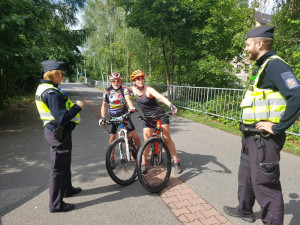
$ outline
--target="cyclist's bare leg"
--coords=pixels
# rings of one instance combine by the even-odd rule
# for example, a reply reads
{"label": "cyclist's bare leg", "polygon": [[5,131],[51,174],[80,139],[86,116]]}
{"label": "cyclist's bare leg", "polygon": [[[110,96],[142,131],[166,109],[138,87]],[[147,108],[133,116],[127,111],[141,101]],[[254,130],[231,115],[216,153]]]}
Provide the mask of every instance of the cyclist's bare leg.
{"label": "cyclist's bare leg", "polygon": [[131,131],[130,133],[134,141],[134,143],[135,143],[138,150],[140,149],[141,143],[140,139],[135,130]]}
{"label": "cyclist's bare leg", "polygon": [[175,145],[170,135],[170,126],[169,124],[165,124],[163,125],[162,126],[163,132],[163,136],[164,140],[168,147],[173,158],[174,162],[178,162],[178,158],[176,150]]}
{"label": "cyclist's bare leg", "polygon": [[[153,136],[153,128],[143,128],[143,133],[144,141],[145,141]],[[146,160],[148,156],[149,152],[149,146],[150,148],[149,144],[146,148],[142,157],[142,164],[146,164]]]}
{"label": "cyclist's bare leg", "polygon": [[[116,139],[117,135],[115,134],[110,134],[109,137],[109,145]],[[113,149],[111,156],[111,158],[114,158],[114,151]]]}

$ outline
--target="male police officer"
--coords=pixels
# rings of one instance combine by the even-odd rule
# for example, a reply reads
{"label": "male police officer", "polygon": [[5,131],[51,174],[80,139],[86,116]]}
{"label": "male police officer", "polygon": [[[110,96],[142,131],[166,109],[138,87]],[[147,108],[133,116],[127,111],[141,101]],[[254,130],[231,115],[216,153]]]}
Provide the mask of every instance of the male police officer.
{"label": "male police officer", "polygon": [[44,126],[44,136],[50,146],[51,171],[50,172],[50,186],[49,190],[50,196],[49,210],[51,213],[56,212],[66,212],[74,209],[76,205],[63,202],[63,197],[69,197],[80,192],[82,188],[73,188],[71,180],[71,172],[70,168],[71,164],[71,159],[72,143],[71,132],[80,121],[79,113],[83,108],[83,102],[77,101],[75,105],[70,99],[66,93],[57,88],[60,85],[64,77],[64,73],[66,64],[63,62],[55,60],[48,60],[41,63],[44,73],[44,80],[42,80],[36,92],[35,98],[37,107]]}
{"label": "male police officer", "polygon": [[250,60],[255,60],[259,68],[241,104],[243,111],[241,129],[243,133],[241,158],[238,176],[238,195],[239,205],[235,208],[224,205],[224,212],[230,216],[239,217],[248,222],[254,222],[253,212],[252,208],[256,199],[261,207],[262,213],[262,221],[264,224],[283,225],[284,208],[281,185],[279,179],[279,168],[280,152],[285,142],[285,130],[289,128],[299,116],[300,104],[300,87],[299,80],[296,78],[288,64],[282,59],[272,50],[274,26],[260,26],[247,32],[246,46],[244,51],[248,52]]}

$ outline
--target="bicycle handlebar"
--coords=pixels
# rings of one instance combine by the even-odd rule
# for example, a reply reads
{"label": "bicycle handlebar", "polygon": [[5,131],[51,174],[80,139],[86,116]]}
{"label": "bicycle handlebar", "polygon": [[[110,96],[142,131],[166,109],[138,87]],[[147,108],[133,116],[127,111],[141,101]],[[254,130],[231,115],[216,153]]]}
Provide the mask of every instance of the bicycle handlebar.
{"label": "bicycle handlebar", "polygon": [[148,119],[156,120],[160,119],[160,118],[165,116],[169,118],[172,114],[172,112],[170,111],[168,112],[162,113],[162,114],[147,116],[143,115],[142,117],[141,115],[139,116],[136,117],[142,120],[150,120]]}
{"label": "bicycle handlebar", "polygon": [[104,124],[119,123],[121,123],[124,119],[129,118],[132,113],[135,113],[133,112],[128,112],[126,113],[121,116],[112,118],[109,120],[104,122]]}

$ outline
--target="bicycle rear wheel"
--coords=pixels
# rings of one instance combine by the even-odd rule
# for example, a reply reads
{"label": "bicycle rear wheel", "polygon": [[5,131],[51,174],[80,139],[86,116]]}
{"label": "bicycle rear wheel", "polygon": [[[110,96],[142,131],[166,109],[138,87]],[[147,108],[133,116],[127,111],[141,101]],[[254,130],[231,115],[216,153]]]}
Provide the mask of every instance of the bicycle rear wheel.
{"label": "bicycle rear wheel", "polygon": [[[135,146],[132,142],[128,142],[129,147],[130,151],[130,159],[128,160],[126,155],[126,151],[125,138],[121,137],[112,142],[111,144],[108,148],[106,155],[106,167],[109,175],[112,179],[114,181],[118,184],[126,186],[134,182],[137,176],[136,169],[136,154],[137,150]],[[112,167],[111,160],[111,156],[114,155],[114,167]]]}
{"label": "bicycle rear wheel", "polygon": [[[137,157],[137,173],[141,184],[144,188],[150,192],[154,193],[159,192],[164,189],[169,179],[171,171],[171,156],[169,150],[167,146],[163,141],[156,137],[152,137],[146,141],[142,147],[139,151]],[[146,159],[146,169],[147,171],[144,175],[141,167],[142,159],[143,154]],[[155,145],[157,145],[159,150],[159,154],[156,153],[155,149]]]}

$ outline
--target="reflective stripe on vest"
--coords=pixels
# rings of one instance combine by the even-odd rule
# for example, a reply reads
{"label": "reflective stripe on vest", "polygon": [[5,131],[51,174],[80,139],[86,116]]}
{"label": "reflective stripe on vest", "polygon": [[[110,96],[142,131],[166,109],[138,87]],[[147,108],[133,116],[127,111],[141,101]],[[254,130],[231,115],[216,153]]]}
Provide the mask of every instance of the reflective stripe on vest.
{"label": "reflective stripe on vest", "polygon": [[243,110],[242,117],[243,123],[248,124],[252,124],[259,121],[267,121],[275,123],[279,123],[279,122],[283,115],[285,111],[286,107],[286,100],[280,92],[276,91],[276,92],[270,89],[261,89],[257,87],[258,82],[266,67],[269,62],[274,59],[279,59],[285,61],[276,55],[274,55],[267,59],[260,68],[254,81],[254,84],[252,85],[252,89],[247,91],[243,100],[240,106],[241,106]]}
{"label": "reflective stripe on vest", "polygon": [[[37,91],[36,90],[35,101],[37,106],[38,112],[39,110],[40,117],[43,121],[43,126],[44,126],[51,121],[55,120],[49,109],[46,104],[42,101],[42,95],[46,90],[50,89],[54,89],[61,93],[67,100],[65,104],[66,106],[66,110],[69,110],[74,104],[70,99],[70,98],[66,96],[63,92],[58,89],[51,84],[44,83],[39,85]],[[80,116],[79,113],[70,121],[73,121],[78,124],[79,124],[80,120]]]}

